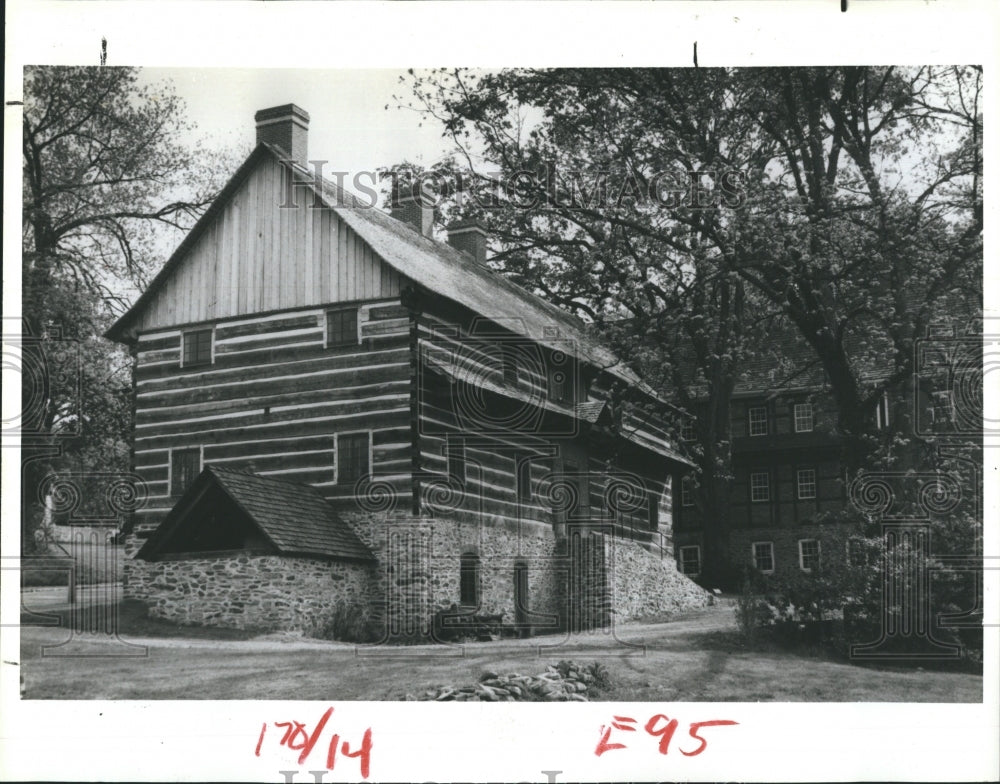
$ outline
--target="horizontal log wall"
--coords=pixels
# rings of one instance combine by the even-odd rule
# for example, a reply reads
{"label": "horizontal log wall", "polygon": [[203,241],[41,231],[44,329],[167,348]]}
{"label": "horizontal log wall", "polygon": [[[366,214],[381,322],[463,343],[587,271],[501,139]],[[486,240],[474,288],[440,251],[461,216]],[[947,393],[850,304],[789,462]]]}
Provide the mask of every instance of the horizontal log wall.
{"label": "horizontal log wall", "polygon": [[[649,501],[643,498],[619,516],[606,496],[608,489],[630,482],[641,494],[662,497],[667,470],[664,461],[619,439],[612,448],[594,438],[587,423],[550,414],[540,418],[520,415],[536,408],[547,384],[544,368],[532,368],[530,361],[520,368],[516,387],[504,385],[500,350],[509,339],[516,351],[530,356],[534,349],[511,336],[470,336],[464,326],[434,314],[422,313],[417,320],[417,354],[422,360],[417,376],[417,437],[421,483],[421,511],[432,514],[475,513],[500,525],[552,528],[578,519],[609,524],[617,534],[661,548],[661,528],[670,526],[669,513],[654,528],[649,521]],[[570,453],[587,473],[588,495],[573,507],[560,511],[559,492],[552,485],[575,481],[566,473],[565,462]],[[466,477],[461,486],[448,480],[447,446],[449,439],[462,440],[465,446]],[[530,497],[518,499],[516,471],[517,459],[534,454],[530,464]],[[509,389],[524,405],[492,392],[474,389],[478,380]],[[494,416],[505,403],[511,405],[510,427]],[[633,426],[645,425],[638,412],[632,420]],[[467,389],[454,377],[471,381]],[[648,428],[653,435],[659,434],[654,425]]]}
{"label": "horizontal log wall", "polygon": [[324,349],[325,309],[300,310],[247,319],[221,321],[214,324],[214,364],[189,368],[180,367],[182,330],[159,330],[140,335],[137,345],[136,384],[135,470],[147,482],[148,502],[137,514],[137,524],[146,531],[177,502],[170,488],[172,450],[199,448],[203,466],[252,467],[255,473],[317,486],[328,499],[348,509],[367,502],[355,497],[355,488],[335,483],[335,434],[370,430],[372,475],[391,486],[402,503],[409,503],[411,489],[409,320],[397,299],[359,305],[359,346]]}

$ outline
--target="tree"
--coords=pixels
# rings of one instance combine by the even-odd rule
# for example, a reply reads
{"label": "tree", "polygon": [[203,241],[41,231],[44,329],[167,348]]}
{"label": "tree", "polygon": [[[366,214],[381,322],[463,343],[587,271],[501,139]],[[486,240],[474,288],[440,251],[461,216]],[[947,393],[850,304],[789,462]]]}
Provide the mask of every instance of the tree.
{"label": "tree", "polygon": [[[977,69],[800,68],[796,69],[605,70],[601,69],[514,70],[485,74],[454,70],[412,75],[412,107],[436,117],[456,146],[456,159],[438,168],[454,182],[458,172],[479,198],[462,200],[450,193],[444,214],[484,218],[497,242],[493,263],[508,275],[605,329],[628,360],[640,363],[690,410],[700,403],[698,455],[707,541],[724,542],[729,466],[729,400],[739,373],[776,320],[793,326],[823,368],[837,405],[848,465],[861,468],[873,458],[865,427],[881,394],[911,372],[913,342],[941,304],[976,289],[981,267],[981,75]],[[713,553],[706,552],[706,569],[712,570]],[[892,371],[871,379],[888,364]]]}
{"label": "tree", "polygon": [[206,207],[219,186],[220,158],[181,144],[180,136],[192,129],[183,117],[183,104],[169,87],[141,85],[137,68],[33,67],[25,69],[23,141],[22,299],[22,544],[31,547],[32,533],[45,513],[38,493],[45,475],[68,465],[119,472],[128,469],[129,358],[122,350],[98,340],[111,316],[124,308],[123,289],[141,286],[159,254],[156,228],[187,229]]}

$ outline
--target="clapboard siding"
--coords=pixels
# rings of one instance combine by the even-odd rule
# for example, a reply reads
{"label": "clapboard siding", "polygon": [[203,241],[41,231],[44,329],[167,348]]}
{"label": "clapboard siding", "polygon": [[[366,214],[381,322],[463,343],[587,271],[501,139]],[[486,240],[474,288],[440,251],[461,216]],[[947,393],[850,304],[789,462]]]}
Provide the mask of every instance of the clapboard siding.
{"label": "clapboard siding", "polygon": [[[171,450],[200,448],[203,464],[248,468],[259,474],[317,486],[326,498],[344,508],[365,503],[354,496],[356,488],[336,483],[336,433],[371,431],[371,473],[391,486],[401,500],[411,495],[409,319],[400,317],[399,301],[381,299],[359,305],[359,329],[363,342],[356,347],[324,349],[325,308],[214,322],[214,364],[186,370],[180,367],[182,329],[156,330],[140,335],[136,345],[136,403],[134,449],[135,472],[145,481],[148,501],[139,519],[144,525],[160,520],[178,499],[170,494]],[[312,342],[307,351],[300,343],[304,337]],[[254,361],[263,352],[268,362]]]}
{"label": "clapboard siding", "polygon": [[281,207],[286,198],[282,167],[276,160],[264,159],[247,177],[139,315],[135,327],[140,333],[166,326],[211,321],[245,315],[338,302],[398,297],[402,289],[401,277],[329,209],[309,206],[314,202],[303,186],[296,186],[296,207]]}

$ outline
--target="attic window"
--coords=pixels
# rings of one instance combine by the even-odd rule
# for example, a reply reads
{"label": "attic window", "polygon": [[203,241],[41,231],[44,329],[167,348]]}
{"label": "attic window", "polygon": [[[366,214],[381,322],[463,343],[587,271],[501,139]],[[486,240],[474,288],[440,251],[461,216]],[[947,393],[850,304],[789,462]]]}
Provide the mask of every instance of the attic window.
{"label": "attic window", "polygon": [[554,351],[549,358],[548,369],[548,399],[553,402],[566,403],[573,402],[575,397],[573,386],[572,367],[572,360],[566,353],[559,351]]}
{"label": "attic window", "polygon": [[332,348],[358,345],[359,341],[358,330],[358,308],[343,308],[327,312],[327,347]]}
{"label": "attic window", "polygon": [[183,333],[183,341],[182,364],[185,368],[212,364],[212,346],[213,330],[210,328],[191,331]]}

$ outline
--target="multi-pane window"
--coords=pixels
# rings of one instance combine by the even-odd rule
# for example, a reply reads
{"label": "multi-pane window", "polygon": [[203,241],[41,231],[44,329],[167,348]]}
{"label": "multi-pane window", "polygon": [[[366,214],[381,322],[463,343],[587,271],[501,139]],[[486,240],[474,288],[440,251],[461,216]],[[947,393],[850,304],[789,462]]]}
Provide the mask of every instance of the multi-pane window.
{"label": "multi-pane window", "polygon": [[689,476],[682,477],[681,486],[681,503],[682,507],[690,507],[694,506],[694,495],[693,478]]}
{"label": "multi-pane window", "polygon": [[797,486],[797,498],[801,500],[804,499],[812,499],[816,498],[816,473],[814,469],[799,469],[796,474]]}
{"label": "multi-pane window", "polygon": [[460,605],[468,607],[478,607],[480,590],[480,558],[474,554],[465,553],[460,558]]}
{"label": "multi-pane window", "polygon": [[697,576],[701,570],[701,557],[700,546],[695,545],[680,547],[680,566],[683,574],[691,576]]}
{"label": "multi-pane window", "polygon": [[681,438],[685,441],[692,441],[696,439],[697,435],[695,423],[692,418],[684,418],[681,423]]}
{"label": "multi-pane window", "polygon": [[750,494],[752,502],[766,502],[770,500],[769,475],[767,471],[750,472]]}
{"label": "multi-pane window", "polygon": [[755,542],[752,546],[753,563],[756,569],[764,573],[769,573],[774,571],[774,565],[773,542]]}
{"label": "multi-pane window", "polygon": [[327,312],[327,347],[338,347],[358,345],[358,308],[343,308]]}
{"label": "multi-pane window", "polygon": [[191,448],[189,449],[176,449],[171,451],[170,458],[170,495],[175,496],[182,495],[192,481],[197,477],[201,470],[201,448]]}
{"label": "multi-pane window", "polygon": [[811,403],[807,402],[794,405],[793,409],[794,429],[796,433],[813,431],[814,425],[813,408]]}
{"label": "multi-pane window", "polygon": [[368,432],[340,434],[337,440],[337,483],[343,485],[353,485],[361,478],[368,475],[370,471],[369,452],[370,437]]}
{"label": "multi-pane window", "polygon": [[183,333],[183,368],[192,367],[202,365],[208,365],[212,363],[212,345],[213,329],[196,330]]}
{"label": "multi-pane window", "polygon": [[814,539],[804,539],[798,541],[799,551],[800,568],[804,571],[810,572],[820,567],[820,545],[818,540]]}
{"label": "multi-pane window", "polygon": [[752,436],[768,435],[768,418],[766,406],[754,406],[749,408],[748,413],[749,435]]}
{"label": "multi-pane window", "polygon": [[457,439],[449,439],[447,446],[447,471],[450,478],[459,483],[464,483],[466,479],[466,470],[465,447],[464,441]]}

